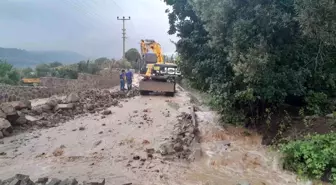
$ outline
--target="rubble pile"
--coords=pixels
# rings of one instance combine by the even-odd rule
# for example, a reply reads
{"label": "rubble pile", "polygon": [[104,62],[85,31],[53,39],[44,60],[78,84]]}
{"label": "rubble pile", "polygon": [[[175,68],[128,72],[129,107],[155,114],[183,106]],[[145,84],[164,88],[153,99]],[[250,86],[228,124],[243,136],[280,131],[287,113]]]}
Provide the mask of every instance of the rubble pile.
{"label": "rubble pile", "polygon": [[53,127],[75,118],[75,116],[98,112],[102,111],[103,116],[111,114],[111,111],[105,109],[112,106],[120,106],[120,99],[129,98],[139,95],[139,92],[136,88],[127,92],[111,92],[108,90],[88,90],[78,93],[70,93],[65,99],[61,99],[54,97],[52,97],[44,104],[32,107],[31,102],[29,101],[24,101],[5,103],[0,104],[0,139],[9,136],[13,133],[13,127],[25,129],[35,127]]}
{"label": "rubble pile", "polygon": [[49,179],[48,177],[38,178],[35,182],[30,179],[28,175],[18,174],[14,175],[16,176],[10,178],[3,181],[0,180],[0,185],[44,185],[105,185],[105,179],[104,179],[100,182],[88,182],[84,181],[83,183],[80,183],[75,179],[74,178],[61,180],[56,178]]}
{"label": "rubble pile", "polygon": [[195,117],[193,118],[192,114],[186,113],[182,113],[182,114],[178,116],[178,122],[175,126],[174,132],[172,138],[166,139],[169,141],[167,141],[160,145],[160,146],[159,150],[162,156],[174,156],[180,159],[183,159],[192,160],[191,155],[192,154],[191,145],[195,142],[199,142],[198,140],[199,132]]}

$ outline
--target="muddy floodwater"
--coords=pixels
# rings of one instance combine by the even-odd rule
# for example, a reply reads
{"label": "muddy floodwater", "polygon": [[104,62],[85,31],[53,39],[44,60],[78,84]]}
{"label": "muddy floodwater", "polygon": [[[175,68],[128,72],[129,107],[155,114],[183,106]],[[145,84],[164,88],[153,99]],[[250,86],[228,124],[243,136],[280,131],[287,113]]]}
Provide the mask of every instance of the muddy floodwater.
{"label": "muddy floodwater", "polygon": [[[106,184],[120,185],[129,183],[143,185],[177,184],[196,185],[231,185],[242,184],[260,185],[309,184],[297,181],[296,176],[292,173],[281,170],[277,153],[269,150],[261,144],[261,137],[253,133],[248,134],[244,129],[228,127],[224,129],[219,125],[216,113],[211,111],[206,107],[200,107],[196,113],[201,136],[201,142],[192,146],[195,159],[192,163],[182,160],[169,160],[155,152],[153,159],[141,160],[136,160],[134,156],[147,155],[143,152],[149,148],[159,149],[161,143],[170,138],[177,120],[177,116],[186,111],[191,106],[189,93],[180,87],[175,97],[154,96],[138,96],[121,101],[121,106],[107,108],[113,113],[104,117],[99,113],[77,118],[54,128],[42,129],[21,133],[1,140],[0,149],[5,155],[0,155],[0,179],[8,178],[18,173],[27,174],[34,180],[38,178],[47,176],[62,179],[72,177],[80,181],[106,179]],[[34,100],[32,105],[42,103],[46,100]]]}

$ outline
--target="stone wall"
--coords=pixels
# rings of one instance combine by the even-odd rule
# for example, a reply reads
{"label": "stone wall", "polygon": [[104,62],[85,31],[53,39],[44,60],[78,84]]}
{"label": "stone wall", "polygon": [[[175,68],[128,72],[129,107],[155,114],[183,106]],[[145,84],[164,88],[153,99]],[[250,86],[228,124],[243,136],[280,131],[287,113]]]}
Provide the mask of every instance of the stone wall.
{"label": "stone wall", "polygon": [[53,95],[59,95],[66,94],[70,92],[77,92],[89,89],[95,88],[102,89],[107,88],[111,88],[119,84],[119,71],[110,71],[102,75],[93,75],[80,73],[78,76],[78,79],[66,79],[50,77],[45,77],[41,78],[41,86],[36,87],[30,86],[12,86],[8,85],[0,84],[0,102],[7,102],[23,100],[29,100],[39,98],[47,98]]}

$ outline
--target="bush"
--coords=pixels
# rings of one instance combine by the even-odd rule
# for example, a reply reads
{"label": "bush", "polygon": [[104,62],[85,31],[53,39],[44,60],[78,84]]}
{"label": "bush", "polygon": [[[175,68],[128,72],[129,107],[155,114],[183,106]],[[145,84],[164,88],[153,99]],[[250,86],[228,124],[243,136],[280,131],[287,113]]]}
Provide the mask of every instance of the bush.
{"label": "bush", "polygon": [[321,179],[325,174],[330,174],[328,178],[330,180],[336,185],[336,134],[331,132],[330,134],[309,136],[302,140],[294,141],[287,144],[282,147],[282,151],[284,155],[284,168],[296,172],[300,175],[306,177],[317,179]]}

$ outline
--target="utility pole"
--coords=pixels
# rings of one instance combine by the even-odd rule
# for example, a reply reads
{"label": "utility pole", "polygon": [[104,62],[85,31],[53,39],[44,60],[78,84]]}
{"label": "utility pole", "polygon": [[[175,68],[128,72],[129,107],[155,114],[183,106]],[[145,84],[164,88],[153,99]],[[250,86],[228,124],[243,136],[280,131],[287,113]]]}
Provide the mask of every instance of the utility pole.
{"label": "utility pole", "polygon": [[122,39],[123,37],[123,59],[125,59],[125,51],[126,53],[125,49],[125,45],[126,35],[125,20],[126,21],[131,19],[130,15],[127,19],[124,15],[122,18],[118,17],[117,16],[117,20],[122,20],[123,22],[122,36],[123,34]]}

